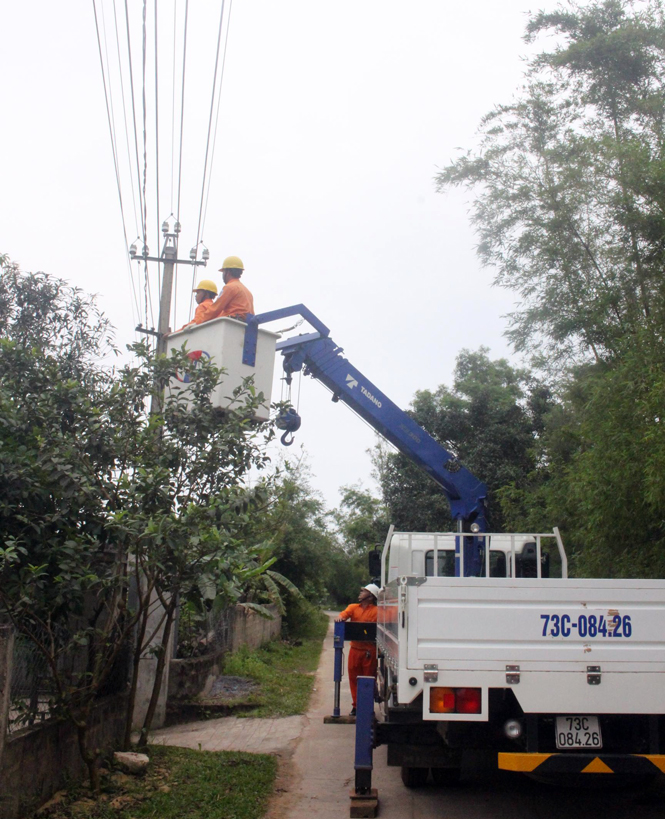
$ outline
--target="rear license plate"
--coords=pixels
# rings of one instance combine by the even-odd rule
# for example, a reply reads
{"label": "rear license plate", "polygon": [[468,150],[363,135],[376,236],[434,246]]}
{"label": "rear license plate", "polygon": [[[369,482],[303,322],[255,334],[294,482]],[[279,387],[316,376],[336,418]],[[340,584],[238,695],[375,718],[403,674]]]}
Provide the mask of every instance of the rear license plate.
{"label": "rear license plate", "polygon": [[592,716],[558,716],[556,720],[556,749],[583,748],[592,748],[597,749],[602,748],[602,736],[598,717]]}

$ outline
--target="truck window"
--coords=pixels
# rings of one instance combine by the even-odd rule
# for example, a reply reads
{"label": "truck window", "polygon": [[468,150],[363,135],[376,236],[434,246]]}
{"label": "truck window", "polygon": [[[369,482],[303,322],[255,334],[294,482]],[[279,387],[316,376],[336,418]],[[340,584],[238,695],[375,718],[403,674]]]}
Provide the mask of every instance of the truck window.
{"label": "truck window", "polygon": [[[438,550],[438,563],[436,576],[441,577],[455,577],[455,552],[452,550]],[[425,576],[434,576],[434,550],[428,550],[425,556]]]}
{"label": "truck window", "polygon": [[490,577],[507,577],[506,571],[507,565],[506,556],[503,551],[495,550],[490,550]]}

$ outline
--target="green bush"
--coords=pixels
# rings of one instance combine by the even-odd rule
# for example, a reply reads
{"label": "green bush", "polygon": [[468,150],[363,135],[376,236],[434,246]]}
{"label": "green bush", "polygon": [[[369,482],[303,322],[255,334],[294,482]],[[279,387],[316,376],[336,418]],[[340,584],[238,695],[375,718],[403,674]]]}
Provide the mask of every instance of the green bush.
{"label": "green bush", "polygon": [[283,621],[283,629],[285,638],[293,640],[312,639],[324,639],[328,626],[328,618],[319,607],[303,598],[292,597],[288,600],[286,615]]}

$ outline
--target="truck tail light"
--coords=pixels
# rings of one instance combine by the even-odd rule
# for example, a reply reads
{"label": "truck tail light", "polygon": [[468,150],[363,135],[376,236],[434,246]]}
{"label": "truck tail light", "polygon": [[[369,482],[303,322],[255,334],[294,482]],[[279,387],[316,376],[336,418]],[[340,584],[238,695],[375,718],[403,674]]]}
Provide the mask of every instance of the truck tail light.
{"label": "truck tail light", "polygon": [[430,713],[453,713],[476,714],[481,713],[482,705],[482,696],[480,688],[463,688],[431,687],[430,692]]}
{"label": "truck tail light", "polygon": [[430,713],[449,713],[455,711],[455,690],[451,688],[437,687],[432,687],[430,690]]}
{"label": "truck tail light", "polygon": [[476,714],[481,712],[481,688],[461,688],[456,690],[456,711],[459,713]]}

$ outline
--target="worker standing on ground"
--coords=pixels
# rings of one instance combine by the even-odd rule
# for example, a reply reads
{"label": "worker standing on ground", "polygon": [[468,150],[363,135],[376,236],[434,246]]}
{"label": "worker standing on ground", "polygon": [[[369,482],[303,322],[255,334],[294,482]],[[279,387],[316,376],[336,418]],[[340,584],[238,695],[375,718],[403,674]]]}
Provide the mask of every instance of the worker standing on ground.
{"label": "worker standing on ground", "polygon": [[190,326],[201,323],[205,320],[202,317],[213,302],[218,293],[217,285],[211,280],[201,280],[194,290],[195,298],[197,305],[193,320],[187,323],[177,331],[179,332]]}
{"label": "worker standing on ground", "polygon": [[[349,653],[348,666],[349,683],[352,699],[352,716],[356,715],[357,681],[358,676],[367,676],[376,677],[377,669],[377,651],[375,642],[351,641]],[[357,604],[351,604],[336,618],[336,622],[348,621],[355,622],[377,622],[377,597],[380,589],[374,584],[369,584],[360,590]]]}
{"label": "worker standing on ground", "polygon": [[244,271],[242,260],[236,256],[229,256],[223,261],[223,266],[220,270],[223,274],[224,287],[218,298],[212,302],[206,301],[197,308],[194,320],[196,325],[220,317],[228,317],[246,321],[248,316],[254,315],[254,308],[253,297],[250,291],[239,281]]}

